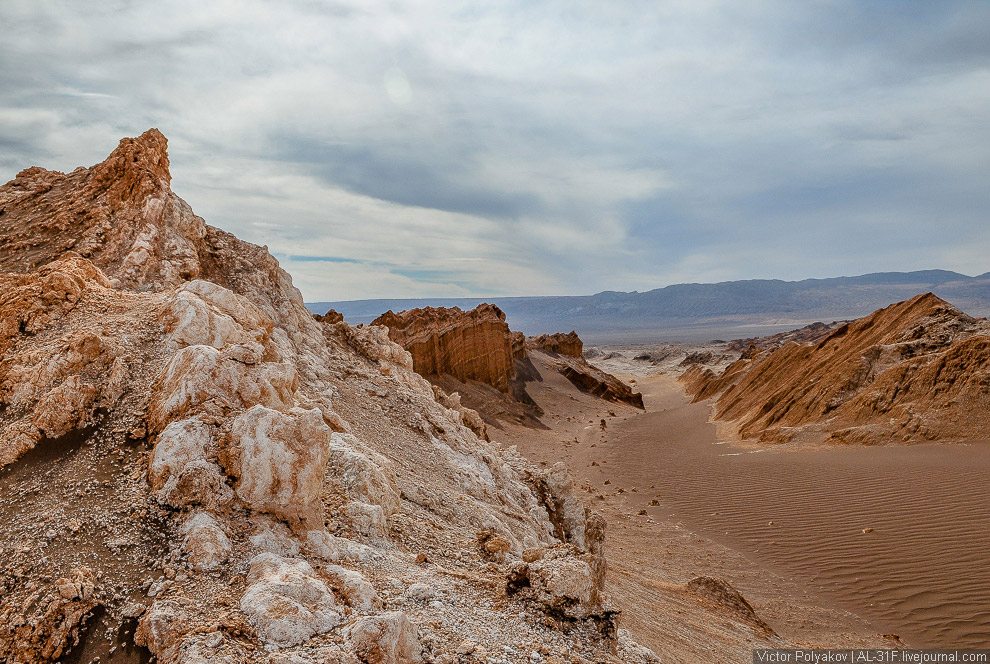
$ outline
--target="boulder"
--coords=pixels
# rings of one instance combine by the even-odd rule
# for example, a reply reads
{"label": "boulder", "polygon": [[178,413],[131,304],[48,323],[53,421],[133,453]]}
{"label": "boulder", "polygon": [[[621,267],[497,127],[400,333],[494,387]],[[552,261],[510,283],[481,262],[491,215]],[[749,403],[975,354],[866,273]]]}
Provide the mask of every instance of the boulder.
{"label": "boulder", "polygon": [[232,548],[229,539],[215,518],[203,512],[199,512],[186,521],[182,528],[184,536],[183,547],[187,554],[189,562],[196,571],[208,571],[215,570],[230,557]]}
{"label": "boulder", "polygon": [[292,409],[288,414],[257,404],[234,420],[230,428],[230,441],[222,456],[227,473],[236,478],[235,490],[237,497],[254,510],[269,513],[284,519],[293,527],[323,527],[323,507],[321,495],[328,457],[331,432],[318,410]]}
{"label": "boulder", "polygon": [[354,622],[346,631],[345,638],[347,644],[359,661],[365,664],[418,664],[422,661],[422,649],[416,627],[403,612],[388,612],[380,615],[363,617]]}
{"label": "boulder", "polygon": [[336,565],[327,565],[323,569],[330,580],[331,585],[338,594],[344,597],[348,605],[358,613],[367,613],[381,608],[382,602],[373,585],[359,572]]}
{"label": "boulder", "polygon": [[326,585],[316,577],[313,568],[303,560],[287,559],[268,552],[255,556],[251,561],[247,581],[249,585],[240,602],[240,607],[263,641],[278,646],[289,646],[301,644],[313,636],[330,631],[340,623],[341,617],[333,597]]}

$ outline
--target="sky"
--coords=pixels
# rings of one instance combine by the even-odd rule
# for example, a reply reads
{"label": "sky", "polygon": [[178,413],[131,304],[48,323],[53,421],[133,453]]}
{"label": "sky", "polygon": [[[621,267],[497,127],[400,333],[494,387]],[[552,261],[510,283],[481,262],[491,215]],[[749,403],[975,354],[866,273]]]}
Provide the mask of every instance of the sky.
{"label": "sky", "polygon": [[209,223],[270,249],[309,301],[412,297],[592,294],[604,290],[647,290],[675,283],[758,278],[794,279],[938,268],[976,275],[990,268],[990,3],[862,0],[533,2],[245,0],[103,1],[1,0],[0,13],[0,182],[32,164],[63,171],[103,161],[121,139],[157,126],[168,138],[174,189]]}

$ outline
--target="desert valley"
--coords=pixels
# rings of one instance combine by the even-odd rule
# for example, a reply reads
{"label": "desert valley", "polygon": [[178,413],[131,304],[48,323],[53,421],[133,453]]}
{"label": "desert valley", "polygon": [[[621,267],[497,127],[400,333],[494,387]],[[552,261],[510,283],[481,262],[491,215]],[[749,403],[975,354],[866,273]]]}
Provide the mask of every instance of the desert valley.
{"label": "desert valley", "polygon": [[333,309],[312,311],[270,252],[208,224],[172,191],[167,139],[155,129],[123,140],[103,163],[65,173],[30,167],[0,189],[0,656],[6,662],[351,662],[355,664],[750,662],[755,648],[983,647],[990,637],[990,324],[931,293],[912,293],[860,318],[827,322],[740,340],[589,346],[572,330],[523,334],[500,307],[414,307],[355,322]]}

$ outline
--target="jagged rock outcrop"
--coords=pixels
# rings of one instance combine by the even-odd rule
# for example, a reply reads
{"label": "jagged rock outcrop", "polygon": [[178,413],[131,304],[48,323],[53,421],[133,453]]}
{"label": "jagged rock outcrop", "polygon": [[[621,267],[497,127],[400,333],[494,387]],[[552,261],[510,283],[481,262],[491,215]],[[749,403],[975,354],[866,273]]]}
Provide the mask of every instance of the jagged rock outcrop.
{"label": "jagged rock outcrop", "polygon": [[26,616],[10,604],[0,607],[0,652],[10,662],[56,661],[78,644],[86,621],[98,606],[94,596],[95,587],[92,569],[71,569],[68,577],[58,579],[52,587],[37,590],[31,597],[31,608],[35,610]]}
{"label": "jagged rock outcrop", "polygon": [[575,331],[566,334],[562,333],[546,334],[528,338],[525,343],[532,348],[567,356],[575,358],[579,358],[583,357],[583,343]]}
{"label": "jagged rock outcrop", "polygon": [[641,394],[633,391],[631,387],[614,376],[590,364],[583,356],[583,342],[573,330],[567,334],[542,335],[528,338],[526,344],[528,353],[544,353],[546,362],[580,389],[610,401],[627,403],[638,408],[644,408]]}
{"label": "jagged rock outcrop", "polygon": [[[449,392],[458,391],[458,406],[462,400],[491,424],[506,417],[537,423],[542,411],[526,391],[525,383],[542,380],[542,376],[531,360],[530,352],[544,353],[549,364],[582,390],[608,400],[628,403],[642,409],[642,397],[617,378],[590,365],[582,356],[583,344],[575,331],[527,338],[521,333],[511,331],[505,321],[505,314],[494,305],[483,304],[466,313],[456,307],[415,309],[397,314],[390,311],[376,319],[372,325],[387,326],[389,337],[412,354],[414,370]],[[517,408],[507,407],[504,400],[494,399],[466,384],[472,381],[479,381],[510,395]]]}
{"label": "jagged rock outcrop", "polygon": [[799,439],[872,444],[986,438],[990,433],[990,323],[969,316],[930,293],[893,305],[836,328],[821,341],[811,344],[791,343],[768,351],[748,353],[718,376],[700,367],[683,375],[688,390],[698,399],[717,397],[714,418],[733,423],[741,437],[774,444]]}
{"label": "jagged rock outcrop", "polygon": [[732,340],[726,346],[726,350],[749,352],[764,350],[785,345],[791,342],[802,344],[815,343],[819,342],[836,329],[851,321],[846,320],[842,321],[834,321],[828,324],[821,322],[815,322],[797,329],[763,337],[758,337]]}
{"label": "jagged rock outcrop", "polygon": [[[625,403],[641,409],[645,407],[640,393],[633,391],[631,387],[611,374],[601,370],[587,362],[583,357],[574,357],[555,353],[546,355],[545,361],[581,390],[609,401]],[[535,349],[530,349],[534,353],[545,352]]]}
{"label": "jagged rock outcrop", "polygon": [[[612,631],[560,630],[521,611],[518,603],[546,598],[500,598],[506,570],[528,550],[556,551],[536,584],[565,605],[567,620],[604,620],[614,627],[615,614],[600,613],[594,551],[560,540],[524,458],[476,435],[477,423],[455,400],[445,400],[413,369],[413,358],[378,326],[352,328],[341,320],[316,320],[269,252],[206,225],[170,189],[165,138],[154,129],[135,139],[125,139],[105,163],[64,174],[31,168],[0,189],[0,460],[0,534],[6,545],[0,552],[0,660],[50,662],[76,647],[107,657],[114,648],[146,647],[160,662],[444,661],[453,656],[464,624],[485,635],[492,653],[509,639],[525,648],[541,644],[592,659],[606,658],[617,646]],[[592,593],[557,582],[554,570],[583,566],[591,571]],[[478,529],[493,533],[501,563],[476,550]],[[507,334],[502,355],[479,374],[515,361]],[[414,582],[429,602],[407,599],[395,587]],[[116,641],[125,624],[136,626],[132,644]]]}
{"label": "jagged rock outcrop", "polygon": [[618,612],[606,600],[604,591],[607,566],[605,556],[605,523],[603,518],[578,502],[571,493],[572,483],[564,465],[560,462],[547,472],[531,473],[530,479],[548,512],[558,537],[564,543],[525,552],[522,559],[511,564],[507,574],[507,592],[511,595],[519,594],[538,602],[552,615],[563,616],[569,619],[593,619],[608,633],[614,637],[614,616]]}
{"label": "jagged rock outcrop", "polygon": [[437,378],[446,373],[462,382],[473,380],[485,383],[503,392],[509,392],[509,382],[514,376],[512,337],[503,312],[494,305],[482,304],[467,313],[457,308],[430,307],[405,311],[398,314],[388,311],[371,324],[387,327],[390,338],[411,353],[414,370],[422,376]]}
{"label": "jagged rock outcrop", "polygon": [[686,585],[687,589],[717,610],[722,611],[739,620],[750,625],[769,636],[776,636],[775,632],[765,621],[760,618],[752,606],[739,591],[722,578],[705,576],[692,578]]}

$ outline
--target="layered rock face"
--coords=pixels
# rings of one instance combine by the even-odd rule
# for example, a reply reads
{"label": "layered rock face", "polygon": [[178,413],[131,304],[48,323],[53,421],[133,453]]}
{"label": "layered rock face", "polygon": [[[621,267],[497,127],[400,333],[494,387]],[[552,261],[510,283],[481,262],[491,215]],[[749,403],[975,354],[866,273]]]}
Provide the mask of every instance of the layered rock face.
{"label": "layered rock face", "polygon": [[512,333],[505,321],[505,315],[496,305],[482,304],[467,313],[457,308],[430,307],[405,311],[398,314],[388,311],[371,323],[387,327],[391,339],[411,353],[414,371],[425,377],[438,377],[447,373],[463,383],[472,380],[486,383],[503,392],[509,392],[509,382],[514,376]]}
{"label": "layered rock face", "polygon": [[[352,328],[339,319],[314,320],[287,275],[266,251],[206,225],[171,191],[165,139],[155,130],[124,140],[105,163],[64,174],[29,168],[0,189],[0,500],[0,660],[50,662],[66,655],[105,660],[144,647],[162,662],[452,662],[466,629],[491,653],[507,645],[608,662],[615,648],[614,613],[602,596],[601,535],[577,540],[553,523],[560,505],[572,505],[570,521],[593,520],[575,508],[566,480],[545,478],[521,457],[479,437],[469,413],[413,371],[414,359],[377,326]],[[523,560],[537,592],[505,598],[505,588],[517,582]],[[133,642],[117,637],[136,624]]]}
{"label": "layered rock face", "polygon": [[527,339],[527,345],[532,348],[567,356],[577,358],[583,357],[583,342],[574,330],[569,333],[557,333],[549,335],[544,334]]}
{"label": "layered rock face", "polygon": [[457,385],[443,379],[447,376],[463,384],[473,381],[484,383],[510,395],[517,403],[524,404],[533,419],[542,414],[525,389],[525,383],[543,379],[528,357],[531,352],[543,353],[552,367],[569,379],[578,388],[609,400],[628,403],[642,409],[642,397],[618,379],[590,365],[582,356],[583,344],[575,331],[527,338],[520,333],[511,331],[505,321],[505,314],[494,305],[483,304],[466,313],[456,307],[415,309],[397,313],[390,311],[376,319],[372,324],[388,327],[389,337],[412,354],[414,370],[445,389],[463,391],[467,405],[477,409],[490,423],[504,415],[507,409],[493,409],[484,397],[466,385]]}
{"label": "layered rock face", "polygon": [[871,444],[897,442],[947,441],[990,437],[990,326],[985,319],[973,319],[929,292],[836,328],[817,343],[790,343],[770,350],[749,352],[719,375],[699,367],[689,369],[682,378],[697,400],[717,396],[714,418],[733,423],[741,437],[772,443],[801,439]]}

